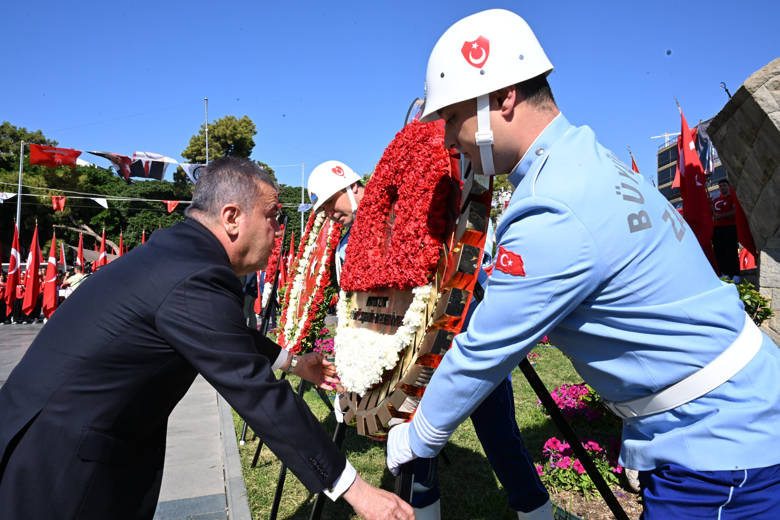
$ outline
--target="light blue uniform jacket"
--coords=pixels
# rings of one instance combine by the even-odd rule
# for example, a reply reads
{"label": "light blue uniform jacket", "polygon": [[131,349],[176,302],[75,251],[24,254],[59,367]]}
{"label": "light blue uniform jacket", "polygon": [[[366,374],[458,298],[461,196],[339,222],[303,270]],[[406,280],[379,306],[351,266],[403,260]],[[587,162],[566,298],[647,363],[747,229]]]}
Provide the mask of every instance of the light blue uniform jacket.
{"label": "light blue uniform jacket", "polygon": [[[590,127],[574,127],[560,114],[539,136],[509,177],[516,189],[495,234],[499,246],[522,257],[525,277],[501,271],[502,254],[496,253],[496,266],[487,284],[484,300],[475,310],[466,332],[457,336],[430,383],[410,427],[410,445],[417,457],[435,456],[460,423],[523,358],[545,333],[570,358],[580,375],[607,400],[621,401],[651,394],[686,377],[711,361],[733,342],[744,325],[745,315],[735,287],[720,282],[711,268],[690,228],[657,190],[598,144]],[[780,463],[780,351],[765,334],[760,352],[737,375],[708,394],[669,411],[624,422],[621,463],[643,471],[671,462],[699,471],[762,467]]]}

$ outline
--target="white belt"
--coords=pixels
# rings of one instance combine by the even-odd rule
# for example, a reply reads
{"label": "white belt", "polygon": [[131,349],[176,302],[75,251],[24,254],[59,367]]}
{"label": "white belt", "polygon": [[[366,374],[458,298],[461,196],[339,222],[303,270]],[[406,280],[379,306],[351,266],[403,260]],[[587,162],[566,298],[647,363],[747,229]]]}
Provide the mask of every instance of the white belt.
{"label": "white belt", "polygon": [[761,332],[749,316],[745,313],[745,324],[737,339],[724,351],[708,364],[684,379],[653,394],[639,398],[620,402],[605,401],[606,406],[618,416],[624,419],[647,416],[669,410],[691,401],[713,390],[733,377],[753,358],[760,349],[763,340]]}

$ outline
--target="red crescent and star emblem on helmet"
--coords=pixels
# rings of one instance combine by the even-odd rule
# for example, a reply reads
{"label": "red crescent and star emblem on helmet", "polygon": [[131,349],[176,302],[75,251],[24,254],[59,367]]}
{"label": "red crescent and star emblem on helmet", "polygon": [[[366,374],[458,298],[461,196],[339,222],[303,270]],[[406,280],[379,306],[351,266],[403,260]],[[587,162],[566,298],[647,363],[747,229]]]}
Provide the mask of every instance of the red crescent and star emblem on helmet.
{"label": "red crescent and star emblem on helmet", "polygon": [[332,172],[336,175],[343,177],[344,175],[344,171],[342,167],[338,166],[337,166],[333,168],[332,167]]}
{"label": "red crescent and star emblem on helmet", "polygon": [[476,40],[464,42],[461,51],[464,57],[469,64],[479,69],[480,69],[485,65],[489,55],[490,49],[489,40],[483,36],[479,36]]}
{"label": "red crescent and star emblem on helmet", "polygon": [[505,249],[503,246],[499,246],[499,249],[495,265],[495,269],[499,270],[508,274],[516,276],[526,276],[523,261],[521,256]]}

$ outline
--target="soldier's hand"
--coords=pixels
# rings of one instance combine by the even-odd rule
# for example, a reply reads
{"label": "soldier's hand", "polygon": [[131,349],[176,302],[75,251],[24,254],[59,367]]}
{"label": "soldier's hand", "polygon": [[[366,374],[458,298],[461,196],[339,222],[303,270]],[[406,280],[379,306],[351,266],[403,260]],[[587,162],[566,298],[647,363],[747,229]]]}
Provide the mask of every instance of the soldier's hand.
{"label": "soldier's hand", "polygon": [[349,489],[344,493],[343,498],[348,501],[359,516],[366,520],[414,520],[414,512],[411,506],[396,495],[387,491],[373,487],[364,481],[358,474],[355,480]]}

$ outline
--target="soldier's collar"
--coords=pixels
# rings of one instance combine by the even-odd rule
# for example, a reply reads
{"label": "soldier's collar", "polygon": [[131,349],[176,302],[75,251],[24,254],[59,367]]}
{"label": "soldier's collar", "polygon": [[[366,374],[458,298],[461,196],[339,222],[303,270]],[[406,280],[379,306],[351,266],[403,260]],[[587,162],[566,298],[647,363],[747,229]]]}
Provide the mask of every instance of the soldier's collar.
{"label": "soldier's collar", "polygon": [[537,137],[507,179],[512,183],[512,185],[516,188],[536,161],[546,156],[549,149],[571,126],[567,119],[560,112],[545,128]]}

